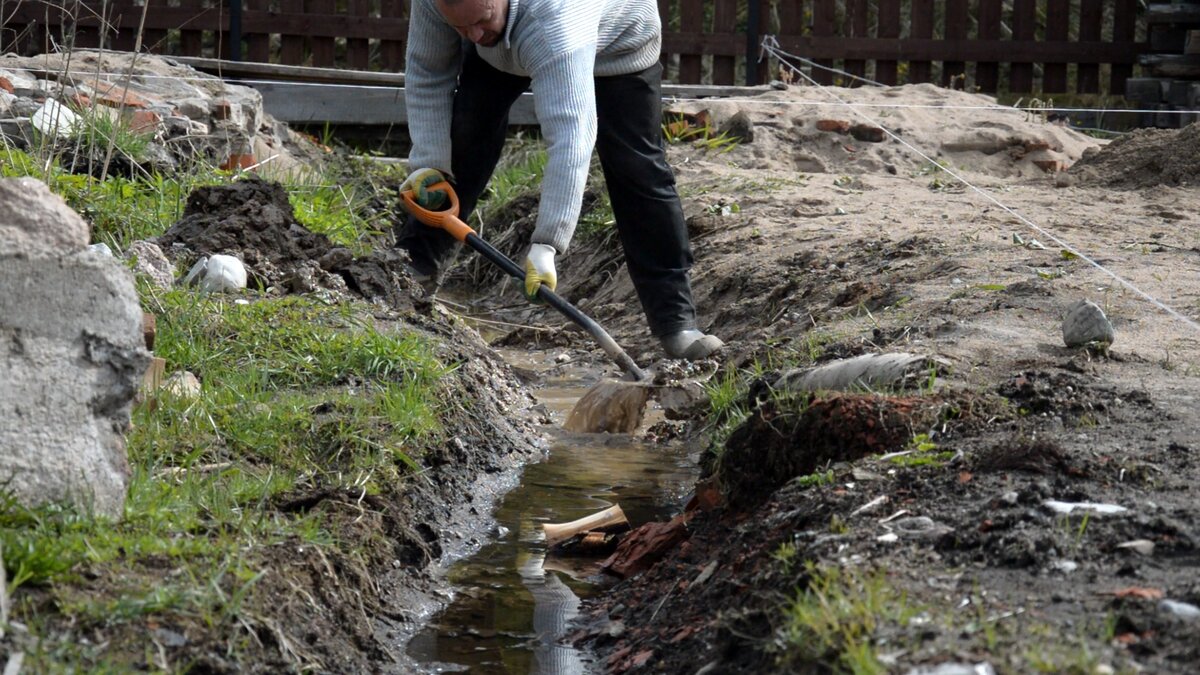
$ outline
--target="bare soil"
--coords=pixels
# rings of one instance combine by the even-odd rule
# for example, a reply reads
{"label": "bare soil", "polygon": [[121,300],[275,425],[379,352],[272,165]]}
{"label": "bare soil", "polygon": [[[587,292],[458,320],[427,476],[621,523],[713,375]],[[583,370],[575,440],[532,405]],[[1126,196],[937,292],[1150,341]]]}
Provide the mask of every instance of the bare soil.
{"label": "bare soil", "polygon": [[[595,601],[576,639],[599,649],[610,672],[837,672],[847,668],[836,652],[798,660],[783,647],[789,624],[782,609],[813,577],[803,562],[846,570],[877,570],[918,609],[919,620],[881,624],[867,642],[884,669],[901,673],[945,663],[989,664],[999,672],[1193,672],[1197,658],[1196,623],[1175,616],[1162,599],[1200,605],[1200,584],[1196,583],[1200,430],[1200,190],[1195,183],[1198,125],[1176,132],[1139,132],[1109,144],[1024,113],[991,109],[990,98],[921,85],[883,90],[838,90],[838,95],[978,188],[969,187],[889,137],[874,143],[824,128],[823,120],[865,123],[856,112],[830,104],[821,91],[792,88],[761,100],[690,102],[684,111],[709,110],[718,125],[740,111],[751,119],[755,139],[723,154],[687,143],[670,148],[696,255],[693,284],[703,328],[727,340],[723,364],[777,373],[780,368],[883,350],[934,354],[952,365],[930,390],[892,398],[824,398],[778,403],[754,394],[743,402],[751,415],[724,447],[712,448],[708,467],[728,505],[690,518],[691,538],[657,565]],[[576,243],[560,262],[560,290],[602,323],[644,366],[663,357],[648,334],[614,236],[605,233]],[[1100,304],[1115,325],[1116,341],[1106,353],[1064,347],[1060,328],[1063,311],[1080,298]],[[518,306],[500,312],[508,321],[535,325],[510,334],[507,341],[566,347],[603,365],[587,340],[554,315]],[[1121,514],[1060,515],[1046,501],[1119,504]],[[924,443],[929,462],[879,458]],[[692,423],[693,442],[703,444],[717,419]],[[791,546],[797,563],[783,565],[777,552]],[[1179,312],[1175,317],[1145,299],[1135,288]],[[828,484],[796,478],[830,470]],[[493,239],[508,240],[501,223],[488,223]],[[515,304],[515,294],[491,290],[499,302]]]}

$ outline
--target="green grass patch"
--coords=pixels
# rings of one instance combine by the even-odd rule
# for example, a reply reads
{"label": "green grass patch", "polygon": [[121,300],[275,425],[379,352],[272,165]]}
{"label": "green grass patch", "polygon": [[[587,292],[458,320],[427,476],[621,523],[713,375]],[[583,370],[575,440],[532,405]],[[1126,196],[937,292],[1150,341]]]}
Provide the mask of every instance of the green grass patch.
{"label": "green grass patch", "polygon": [[783,609],[783,622],[777,633],[778,665],[788,670],[862,674],[888,672],[875,655],[875,636],[886,624],[904,626],[920,611],[909,604],[906,594],[893,586],[882,571],[861,571],[849,568],[823,567],[808,561],[806,565],[807,583]]}

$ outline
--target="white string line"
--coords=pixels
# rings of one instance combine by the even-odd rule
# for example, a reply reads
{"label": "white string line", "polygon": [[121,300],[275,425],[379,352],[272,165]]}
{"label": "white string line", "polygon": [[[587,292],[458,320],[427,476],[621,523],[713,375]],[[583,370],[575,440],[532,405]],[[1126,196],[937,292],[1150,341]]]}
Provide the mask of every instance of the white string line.
{"label": "white string line", "polygon": [[[804,105],[827,107],[852,107],[894,109],[971,110],[987,110],[1035,113],[1060,112],[1091,113],[1143,113],[1176,115],[1195,114],[1200,115],[1200,110],[1172,110],[1105,108],[1087,108],[985,105],[952,105],[817,101],[803,100],[767,100],[757,96],[721,96],[699,97],[669,96],[668,101],[707,101],[715,99],[734,102],[752,102],[767,105],[797,106]],[[307,82],[295,80],[240,78],[230,75],[223,78],[215,75],[199,76],[180,76],[149,74],[133,74],[134,80],[166,79],[188,82],[219,82],[223,84],[285,84],[302,87],[347,88],[361,89],[366,88],[397,90],[403,89],[403,85],[370,83],[356,84]],[[68,71],[56,71],[46,68],[37,70],[10,68],[30,72],[77,76],[125,77],[126,72]],[[782,52],[782,56],[793,56]]]}
{"label": "white string line", "polygon": [[[869,84],[875,86],[884,87],[886,85],[861,76],[855,75],[846,71],[823,65],[809,59],[800,56],[788,54],[798,61],[811,67],[823,70]],[[775,36],[766,36],[773,39]],[[788,67],[793,67],[789,62]],[[776,40],[775,44],[778,44]]]}
{"label": "white string line", "polygon": [[[1199,332],[1200,324],[1187,317],[1086,255],[1076,248],[1037,224],[1014,209],[1004,204],[987,192],[967,180],[950,168],[937,161],[861,111],[853,108],[852,112],[874,126],[880,128],[885,134],[914,152],[1025,224],[1033,230],[1102,272],[1132,292]],[[840,102],[845,103],[832,89],[818,83],[802,71],[788,64],[790,68],[826,93]],[[776,51],[770,44],[769,40],[773,40],[775,36],[766,36],[763,40],[763,50],[769,54]]]}

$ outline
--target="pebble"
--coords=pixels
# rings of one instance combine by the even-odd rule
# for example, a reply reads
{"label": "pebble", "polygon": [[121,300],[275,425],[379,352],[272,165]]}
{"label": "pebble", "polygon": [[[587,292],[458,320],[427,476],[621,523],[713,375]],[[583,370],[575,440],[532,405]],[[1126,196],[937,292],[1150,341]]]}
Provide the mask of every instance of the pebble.
{"label": "pebble", "polygon": [[1000,501],[1004,503],[1010,505],[1016,505],[1019,499],[1019,494],[1015,491],[1009,491],[1004,493],[1000,497]]}
{"label": "pebble", "polygon": [[978,664],[960,663],[943,663],[936,666],[924,666],[910,669],[906,675],[995,675],[996,671],[990,663],[983,662]]}
{"label": "pebble", "polygon": [[1042,504],[1055,513],[1070,514],[1077,510],[1090,512],[1097,515],[1110,515],[1124,513],[1128,511],[1128,509],[1119,505],[1087,502],[1064,502],[1053,500],[1046,500]]}
{"label": "pebble", "polygon": [[1131,550],[1142,555],[1150,555],[1153,553],[1155,546],[1154,542],[1144,539],[1139,539],[1122,543],[1117,545],[1118,548]]}
{"label": "pebble", "polygon": [[1163,599],[1159,604],[1159,609],[1176,617],[1188,621],[1193,621],[1200,618],[1200,607],[1189,603],[1181,602],[1168,599]]}
{"label": "pebble", "polygon": [[1113,343],[1115,339],[1115,333],[1112,325],[1102,309],[1094,303],[1088,300],[1081,300],[1069,306],[1062,324],[1062,331],[1064,342],[1067,347],[1080,347],[1093,342],[1109,344]]}

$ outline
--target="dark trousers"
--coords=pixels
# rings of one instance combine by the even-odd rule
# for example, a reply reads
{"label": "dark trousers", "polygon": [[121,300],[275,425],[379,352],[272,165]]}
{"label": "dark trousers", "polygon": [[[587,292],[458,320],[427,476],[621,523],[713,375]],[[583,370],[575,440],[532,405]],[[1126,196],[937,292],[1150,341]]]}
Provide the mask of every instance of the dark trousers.
{"label": "dark trousers", "polygon": [[[628,268],[653,334],[659,336],[697,327],[688,274],[694,260],[673,174],[666,160],[661,131],[661,64],[635,74],[595,78],[598,122],[597,147]],[[454,99],[451,128],[452,144],[451,169],[461,208],[460,218],[466,221],[491,177],[501,155],[507,133],[509,108],[530,85],[529,78],[504,73],[487,64],[472,47],[468,49]],[[416,268],[424,273],[434,272],[448,257],[456,241],[442,230],[426,227],[410,216],[398,237],[398,245],[408,250]]]}

